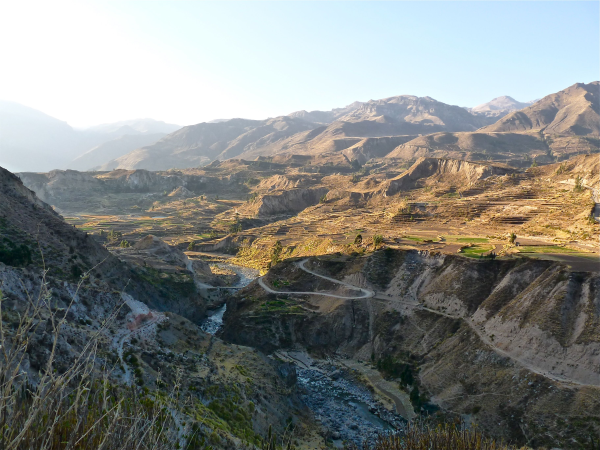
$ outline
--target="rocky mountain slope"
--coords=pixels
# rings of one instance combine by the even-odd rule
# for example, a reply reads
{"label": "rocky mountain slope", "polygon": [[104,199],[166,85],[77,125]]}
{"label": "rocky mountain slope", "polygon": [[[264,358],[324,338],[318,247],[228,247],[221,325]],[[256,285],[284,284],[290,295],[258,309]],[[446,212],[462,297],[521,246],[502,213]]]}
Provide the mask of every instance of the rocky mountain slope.
{"label": "rocky mountain slope", "polygon": [[511,113],[494,124],[480,130],[486,132],[511,132],[533,130],[540,131],[549,135],[555,135],[560,134],[582,136],[600,136],[600,82],[596,81],[588,84],[577,83],[557,93],[546,96],[532,105],[522,110]]}
{"label": "rocky mountain slope", "polygon": [[473,115],[462,108],[444,104],[428,97],[399,96],[380,100],[354,104],[329,112],[314,111],[310,113],[303,111],[264,121],[249,121],[238,119],[217,123],[205,123],[187,127],[163,139],[155,145],[136,150],[129,154],[102,168],[143,168],[153,170],[193,167],[212,161],[238,157],[251,160],[259,156],[271,156],[279,154],[308,154],[320,157],[328,153],[339,153],[371,137],[386,137],[387,140],[364,142],[346,153],[347,158],[364,160],[383,156],[400,143],[418,135],[439,131],[471,131],[492,122],[485,117]]}
{"label": "rocky mountain slope", "polygon": [[[356,103],[330,111],[299,111],[286,116],[260,121],[239,119],[194,125],[167,136],[158,143],[138,149],[104,165],[100,169],[107,170],[115,168],[161,170],[177,167],[182,168],[196,167],[212,161],[239,157],[246,160],[283,155],[310,155],[322,162],[330,158],[340,157],[348,161],[357,160],[361,163],[384,156],[411,159],[421,156],[445,156],[469,159],[490,159],[523,165],[531,164],[531,158],[558,155],[597,150],[598,144],[594,138],[597,134],[597,83],[587,85],[579,84],[543,99],[530,106],[508,97],[500,97],[470,110],[442,103],[431,98],[405,95]],[[502,125],[529,115],[541,117],[536,119],[519,119],[519,125]],[[478,133],[473,136],[464,133]]]}
{"label": "rocky mountain slope", "polygon": [[566,159],[577,154],[600,151],[599,81],[586,84],[579,83],[555,94],[550,95],[521,110],[512,112],[491,125],[484,127],[473,133],[438,133],[418,137],[399,146],[389,153],[386,157],[407,159],[423,156],[449,157],[473,160],[489,159],[510,164],[518,167],[530,165],[533,159],[538,163],[549,163],[559,159]]}
{"label": "rocky mountain slope", "polygon": [[49,268],[49,274],[57,278],[76,282],[82,274],[90,271],[89,280],[93,286],[119,291],[123,289],[151,307],[160,310],[167,310],[186,315],[194,321],[202,318],[206,309],[205,303],[194,287],[192,276],[168,276],[153,284],[148,284],[146,280],[153,275],[142,268],[132,266],[124,263],[114,256],[87,233],[79,230],[68,224],[47,204],[41,201],[34,192],[25,187],[19,178],[4,169],[0,169],[0,200],[4,207],[0,213],[2,242],[1,246],[4,262],[18,261],[17,266],[33,264],[39,268],[43,265]]}
{"label": "rocky mountain slope", "polygon": [[[278,293],[265,294],[261,286],[253,284],[229,301],[222,336],[234,342],[245,342],[266,350],[305,348],[318,355],[330,355],[374,362],[409,393],[416,411],[437,409],[461,415],[493,435],[523,445],[571,448],[595,429],[600,409],[599,334],[600,279],[596,273],[573,273],[558,262],[520,259],[504,261],[480,261],[424,252],[385,249],[368,256],[333,256],[316,258],[307,263],[312,271],[375,293],[372,298],[353,298],[345,286],[332,284],[300,270],[297,261],[290,260],[275,266],[262,282]],[[341,296],[336,298],[315,294],[294,295],[293,291],[319,291]]]}
{"label": "rocky mountain slope", "polygon": [[[113,255],[88,234],[69,225],[46,204],[41,201],[12,174],[0,167],[0,290],[2,302],[3,349],[10,348],[14,332],[25,316],[27,307],[41,295],[42,309],[23,347],[19,376],[26,375],[33,386],[53,354],[52,368],[57,375],[70,369],[88,344],[98,345],[86,369],[86,376],[106,377],[116,395],[125,390],[134,392],[138,402],[155,402],[158,396],[166,398],[168,413],[177,426],[181,446],[210,444],[215,449],[238,448],[248,442],[258,442],[272,430],[281,436],[290,420],[299,428],[296,437],[310,441],[316,438],[308,414],[295,391],[296,376],[293,368],[271,359],[248,347],[227,344],[203,331],[194,321],[202,317],[204,302],[192,303],[194,284],[185,283],[181,273],[171,274],[164,267],[166,263],[184,272],[187,266],[210,277],[210,268],[198,261],[192,262],[180,251],[151,236],[141,241],[131,251],[144,254],[149,263],[130,264]],[[61,320],[55,348],[53,330],[57,319]],[[185,393],[185,401],[175,401],[178,392]]]}
{"label": "rocky mountain slope", "polygon": [[495,117],[498,119],[513,111],[525,108],[532,104],[532,102],[519,102],[509,96],[501,96],[483,104],[468,109],[470,112],[483,115],[487,117]]}
{"label": "rocky mountain slope", "polygon": [[417,183],[427,184],[440,183],[451,183],[457,186],[461,185],[466,187],[470,187],[478,181],[482,180],[494,175],[500,176],[515,173],[515,169],[487,164],[479,164],[461,160],[430,158],[421,157],[408,170],[400,175],[385,182],[375,191],[386,196],[394,195],[401,191],[407,191],[417,186]]}

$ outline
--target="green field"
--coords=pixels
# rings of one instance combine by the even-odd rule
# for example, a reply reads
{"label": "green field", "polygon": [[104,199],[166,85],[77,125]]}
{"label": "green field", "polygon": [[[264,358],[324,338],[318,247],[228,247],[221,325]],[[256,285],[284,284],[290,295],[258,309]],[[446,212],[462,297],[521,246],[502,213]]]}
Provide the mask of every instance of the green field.
{"label": "green field", "polygon": [[488,243],[490,239],[485,238],[469,237],[463,237],[454,239],[456,242],[465,243],[475,243],[473,244],[482,243]]}
{"label": "green field", "polygon": [[578,251],[572,249],[559,246],[522,246],[518,248],[520,253],[578,253]]}
{"label": "green field", "polygon": [[461,248],[460,254],[461,254],[468,257],[474,258],[478,258],[492,250],[493,250],[494,246],[489,246],[475,245],[477,246],[470,247],[466,247],[462,249]]}

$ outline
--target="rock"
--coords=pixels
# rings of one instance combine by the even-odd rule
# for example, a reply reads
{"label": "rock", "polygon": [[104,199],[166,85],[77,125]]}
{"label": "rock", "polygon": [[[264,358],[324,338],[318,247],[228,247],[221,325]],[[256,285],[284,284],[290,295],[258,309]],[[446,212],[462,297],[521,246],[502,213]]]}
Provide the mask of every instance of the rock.
{"label": "rock", "polygon": [[296,385],[297,381],[297,374],[295,365],[288,363],[283,363],[278,367],[279,375],[283,378],[285,382],[288,387],[292,387]]}

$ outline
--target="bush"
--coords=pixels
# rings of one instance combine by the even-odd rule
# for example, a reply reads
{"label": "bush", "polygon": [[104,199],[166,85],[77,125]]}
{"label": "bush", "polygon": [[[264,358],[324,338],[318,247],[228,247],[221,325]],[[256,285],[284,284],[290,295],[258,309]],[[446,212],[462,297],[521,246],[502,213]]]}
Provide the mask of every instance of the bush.
{"label": "bush", "polygon": [[0,262],[12,266],[24,266],[32,262],[31,252],[28,246],[24,244],[16,245],[11,240],[4,238],[2,243],[0,243]]}
{"label": "bush", "polygon": [[379,247],[383,242],[383,236],[381,235],[374,235],[373,238],[373,244],[375,248]]}

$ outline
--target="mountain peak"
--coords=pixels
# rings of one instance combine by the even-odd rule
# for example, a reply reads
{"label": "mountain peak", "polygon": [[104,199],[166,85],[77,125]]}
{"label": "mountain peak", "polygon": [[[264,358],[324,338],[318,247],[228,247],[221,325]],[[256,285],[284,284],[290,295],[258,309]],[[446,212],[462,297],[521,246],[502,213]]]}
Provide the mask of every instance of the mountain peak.
{"label": "mountain peak", "polygon": [[499,96],[488,102],[474,107],[472,109],[473,112],[502,111],[513,111],[517,110],[522,109],[532,104],[528,102],[520,102],[509,96],[504,96]]}

